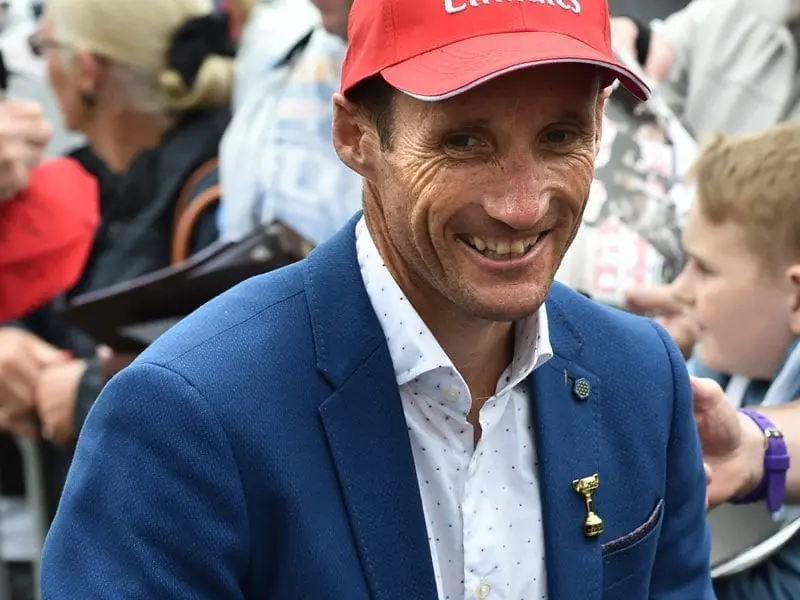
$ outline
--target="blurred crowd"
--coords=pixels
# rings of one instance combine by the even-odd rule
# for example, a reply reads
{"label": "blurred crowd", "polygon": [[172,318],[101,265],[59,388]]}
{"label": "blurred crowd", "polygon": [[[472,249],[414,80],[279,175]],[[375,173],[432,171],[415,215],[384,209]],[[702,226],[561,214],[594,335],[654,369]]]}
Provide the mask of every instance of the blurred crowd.
{"label": "blurred crowd", "polygon": [[[332,95],[337,88],[347,41],[348,0],[48,0],[34,5],[35,28],[28,51],[45,65],[48,84],[60,110],[62,123],[47,123],[37,102],[7,96],[0,107],[0,390],[0,494],[23,498],[27,492],[17,439],[33,439],[41,451],[48,519],[53,516],[74,445],[91,406],[108,380],[135,357],[137,350],[99,341],[69,320],[64,310],[77,300],[168,268],[178,269],[193,257],[219,247],[235,247],[261,228],[279,223],[307,251],[333,235],[361,206],[361,179],[340,162],[331,143]],[[800,175],[800,5],[796,0],[610,0],[614,49],[638,62],[662,99],[700,147],[686,178],[695,199],[681,221],[683,261],[657,284],[629,288],[623,308],[660,320],[682,349],[692,372],[717,378],[740,405],[788,401],[800,395],[800,386],[773,387],[800,334],[800,206],[796,197]],[[716,581],[719,600],[800,599],[800,534],[755,564]],[[84,142],[63,156],[43,159],[55,126],[79,133]],[[21,599],[32,591],[15,590]]]}

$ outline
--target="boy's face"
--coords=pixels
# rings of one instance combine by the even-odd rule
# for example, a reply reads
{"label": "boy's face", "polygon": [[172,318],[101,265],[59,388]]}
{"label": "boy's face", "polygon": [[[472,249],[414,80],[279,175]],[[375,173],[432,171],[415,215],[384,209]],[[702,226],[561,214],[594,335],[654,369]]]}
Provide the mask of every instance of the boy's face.
{"label": "boy's face", "polygon": [[792,330],[793,314],[796,310],[793,286],[781,275],[770,275],[763,263],[746,242],[744,228],[731,221],[716,224],[709,221],[695,203],[684,232],[684,244],[690,259],[675,284],[680,297],[685,303],[698,340],[697,355],[707,367],[726,373],[767,380],[774,378],[794,337]]}

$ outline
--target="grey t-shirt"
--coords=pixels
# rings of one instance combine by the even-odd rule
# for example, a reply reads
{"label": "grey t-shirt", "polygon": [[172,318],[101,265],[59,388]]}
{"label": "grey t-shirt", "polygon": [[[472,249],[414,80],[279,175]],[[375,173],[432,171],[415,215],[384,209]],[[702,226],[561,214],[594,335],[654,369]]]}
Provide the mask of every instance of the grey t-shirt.
{"label": "grey t-shirt", "polygon": [[659,27],[674,50],[673,68],[662,88],[669,102],[693,134],[700,139],[713,132],[740,133],[762,130],[780,122],[800,118],[800,98],[797,93],[797,42],[786,25],[796,0],[774,0],[768,3],[757,0],[694,0],[684,9],[671,16]]}

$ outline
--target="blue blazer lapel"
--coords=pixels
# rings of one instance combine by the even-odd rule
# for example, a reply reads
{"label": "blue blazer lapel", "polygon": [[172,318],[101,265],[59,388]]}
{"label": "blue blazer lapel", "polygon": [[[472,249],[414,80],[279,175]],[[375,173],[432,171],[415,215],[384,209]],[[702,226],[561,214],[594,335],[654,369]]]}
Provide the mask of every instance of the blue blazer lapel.
{"label": "blue blazer lapel", "polygon": [[362,282],[355,249],[355,218],[345,229],[310,255],[306,265],[305,281],[319,370],[335,390],[321,406],[320,411],[363,567],[373,598],[379,600],[434,599],[437,592],[413,456],[393,367],[383,334]]}
{"label": "blue blazer lapel", "polygon": [[554,357],[532,375],[533,418],[538,451],[548,579],[548,597],[552,600],[600,600],[602,596],[602,562],[600,537],[586,537],[584,530],[586,507],[584,500],[573,488],[573,481],[597,473],[600,477],[600,486],[594,497],[594,510],[602,517],[603,474],[600,462],[599,420],[600,416],[600,381],[595,375],[581,368],[577,363],[583,341],[552,297],[547,303],[551,342],[554,350]]}

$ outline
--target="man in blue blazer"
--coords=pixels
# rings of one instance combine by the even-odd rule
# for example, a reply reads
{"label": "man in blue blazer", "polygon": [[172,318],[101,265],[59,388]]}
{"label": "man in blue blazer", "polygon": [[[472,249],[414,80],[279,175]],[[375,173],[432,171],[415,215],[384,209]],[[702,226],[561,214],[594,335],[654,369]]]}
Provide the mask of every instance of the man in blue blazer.
{"label": "man in blue blazer", "polygon": [[684,364],[669,337],[652,322],[604,309],[552,281],[579,224],[592,179],[606,88],[616,79],[642,99],[647,87],[612,58],[605,2],[449,0],[355,0],[340,94],[334,96],[334,145],[342,161],[364,178],[364,212],[304,261],[240,285],[187,318],[112,381],[91,410],[43,556],[42,581],[44,600],[157,599],[515,600],[710,599],[709,538],[705,520],[705,479]]}

